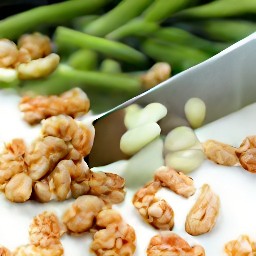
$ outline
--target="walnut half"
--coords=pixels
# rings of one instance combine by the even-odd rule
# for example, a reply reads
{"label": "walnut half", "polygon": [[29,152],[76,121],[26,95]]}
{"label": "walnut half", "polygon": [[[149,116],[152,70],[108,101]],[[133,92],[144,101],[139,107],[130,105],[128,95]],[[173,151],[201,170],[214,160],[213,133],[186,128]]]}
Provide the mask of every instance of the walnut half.
{"label": "walnut half", "polygon": [[219,198],[212,190],[208,184],[204,184],[202,187],[201,192],[197,200],[187,216],[185,224],[185,229],[188,234],[195,236],[200,235],[208,232],[212,230],[213,226],[214,227],[217,220],[218,215],[220,206],[220,202]]}

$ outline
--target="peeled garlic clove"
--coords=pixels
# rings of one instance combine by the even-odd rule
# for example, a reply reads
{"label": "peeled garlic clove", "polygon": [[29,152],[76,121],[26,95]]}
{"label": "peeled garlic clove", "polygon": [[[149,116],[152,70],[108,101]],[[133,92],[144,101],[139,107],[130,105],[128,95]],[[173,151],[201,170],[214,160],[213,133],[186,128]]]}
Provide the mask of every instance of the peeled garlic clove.
{"label": "peeled garlic clove", "polygon": [[205,118],[206,112],[206,106],[204,102],[204,101],[199,98],[190,98],[186,103],[184,107],[185,114],[188,121],[193,128],[197,128],[201,126]]}
{"label": "peeled garlic clove", "polygon": [[129,155],[133,155],[150,142],[160,135],[161,130],[160,126],[156,123],[149,123],[144,125],[143,125],[127,131],[127,132],[122,135],[120,142],[120,148],[125,154]]}
{"label": "peeled garlic clove", "polygon": [[127,129],[128,129],[132,128],[134,123],[135,123],[137,119],[140,114],[141,111],[141,107],[137,104],[133,104],[129,106],[125,109],[125,112],[124,123]]}
{"label": "peeled garlic clove", "polygon": [[129,114],[134,116],[132,118],[128,116],[126,119],[125,124],[128,129],[131,129],[148,123],[157,122],[161,119],[166,116],[167,112],[167,108],[163,105],[159,103],[151,103],[141,110],[135,112],[135,110],[132,114],[131,110]]}
{"label": "peeled garlic clove", "polygon": [[145,184],[150,181],[153,180],[154,176],[155,170],[164,165],[164,161],[162,151],[163,153],[163,140],[159,137],[149,143],[142,149],[128,160],[123,176],[126,182],[126,186],[130,188],[140,188],[141,184]]}
{"label": "peeled garlic clove", "polygon": [[195,145],[198,141],[198,140],[194,132],[191,128],[185,126],[181,126],[174,129],[167,134],[164,145],[166,151],[175,151],[184,150],[190,148]]}
{"label": "peeled garlic clove", "polygon": [[181,171],[185,173],[189,173],[197,168],[201,165],[205,158],[203,151],[195,149],[188,149],[190,150],[175,151],[177,152],[168,153],[165,157],[165,162],[166,166],[171,167],[177,171]]}

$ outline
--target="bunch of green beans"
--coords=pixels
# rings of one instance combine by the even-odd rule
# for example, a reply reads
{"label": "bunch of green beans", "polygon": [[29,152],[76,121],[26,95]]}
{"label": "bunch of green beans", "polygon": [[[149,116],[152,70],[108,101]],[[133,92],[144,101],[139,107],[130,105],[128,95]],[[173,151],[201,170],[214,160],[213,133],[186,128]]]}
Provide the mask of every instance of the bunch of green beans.
{"label": "bunch of green beans", "polygon": [[[25,33],[41,32],[50,36],[53,42],[54,50],[60,55],[61,63],[54,73],[46,78],[28,81],[21,81],[17,80],[8,82],[0,77],[0,87],[13,87],[23,94],[27,93],[34,94],[45,94],[60,93],[75,86],[79,86],[90,93],[94,97],[102,100],[105,96],[116,97],[115,104],[119,103],[138,94],[144,90],[141,84],[141,76],[157,62],[168,62],[171,66],[173,75],[183,71],[215,55],[237,41],[256,31],[256,23],[254,15],[256,11],[256,0],[170,0],[82,0],[68,0],[58,3],[34,8],[6,18],[0,21],[0,38],[6,38],[16,42],[21,35]],[[104,107],[100,111],[108,107],[104,100]]]}

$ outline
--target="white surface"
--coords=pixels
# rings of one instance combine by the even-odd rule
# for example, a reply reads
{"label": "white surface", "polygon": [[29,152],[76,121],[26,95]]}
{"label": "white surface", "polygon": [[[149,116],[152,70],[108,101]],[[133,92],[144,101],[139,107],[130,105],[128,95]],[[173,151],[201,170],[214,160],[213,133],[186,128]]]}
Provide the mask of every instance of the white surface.
{"label": "white surface", "polygon": [[[216,256],[223,255],[223,245],[230,240],[235,239],[241,234],[255,235],[256,223],[256,207],[254,207],[256,190],[256,174],[249,173],[239,167],[223,167],[206,160],[200,168],[191,174],[198,189],[196,194],[189,199],[185,199],[163,188],[157,195],[167,200],[173,208],[175,213],[175,226],[173,230],[186,239],[191,243],[199,243],[205,248],[207,256]],[[32,202],[28,202],[21,204],[14,204],[6,200],[4,196],[0,193],[0,244],[12,249],[19,245],[28,243],[28,228],[33,217],[45,210],[54,210],[61,217],[62,213],[72,202],[72,200],[64,202],[54,202],[43,204]],[[256,111],[256,105],[254,104],[240,111],[210,124],[197,130],[197,135],[202,142],[208,139],[215,139],[238,146],[244,137],[255,134],[256,120],[253,115]],[[196,199],[200,188],[204,183],[208,183],[216,193],[220,196],[221,204],[221,211],[216,225],[210,233],[196,237],[192,237],[185,232],[184,225],[186,215]],[[19,98],[13,95],[0,92],[0,116],[1,120],[0,131],[0,142],[9,141],[11,138],[18,137],[26,138],[27,143],[37,136],[39,127],[31,129],[22,121],[22,116],[17,107]],[[133,191],[128,189],[125,202],[114,207],[119,209],[126,221],[135,228],[137,237],[137,247],[136,256],[142,256],[146,255],[145,251],[151,237],[158,232],[143,222],[139,215],[132,205],[131,202]],[[80,237],[71,237],[67,235],[63,236],[62,240],[65,250],[65,255],[79,256],[90,255],[88,251],[91,236],[87,234]],[[124,167],[126,163],[122,162],[120,166]]]}

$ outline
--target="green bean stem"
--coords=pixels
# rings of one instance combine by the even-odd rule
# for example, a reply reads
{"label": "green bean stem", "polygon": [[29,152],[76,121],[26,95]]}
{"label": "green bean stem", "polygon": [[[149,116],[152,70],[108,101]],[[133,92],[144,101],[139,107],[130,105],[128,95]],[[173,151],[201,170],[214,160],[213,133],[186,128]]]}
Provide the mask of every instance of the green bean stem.
{"label": "green bean stem", "polygon": [[48,5],[47,6],[37,7],[9,17],[0,21],[0,37],[4,37],[10,39],[16,39],[22,34],[29,31],[37,28],[37,26],[44,24],[58,24],[62,21],[71,19],[80,15],[89,14],[104,6],[108,2],[105,0],[77,0],[75,1],[67,1],[60,3]]}
{"label": "green bean stem", "polygon": [[149,39],[142,44],[142,49],[146,54],[152,58],[157,61],[163,61],[167,62],[172,66],[172,70],[174,70],[177,72],[182,71],[199,63],[209,58],[211,55],[197,49],[185,46],[163,42],[151,39]]}
{"label": "green bean stem", "polygon": [[172,27],[168,27],[170,28],[163,28],[157,31],[151,35],[151,37],[166,41],[168,41],[171,43],[181,44],[182,45],[187,46],[189,41],[189,45],[194,48],[208,52],[208,53],[213,55],[218,53],[228,47],[231,44],[223,43],[219,43],[207,40],[197,36],[185,30],[178,28]]}
{"label": "green bean stem", "polygon": [[130,20],[135,17],[139,15],[153,0],[123,0],[116,6],[111,10],[96,20],[92,22],[86,27],[84,31],[89,34],[97,36],[104,36]]}
{"label": "green bean stem", "polygon": [[177,13],[176,17],[182,17],[203,18],[217,18],[226,17],[237,16],[242,15],[248,13],[252,13],[252,14],[256,13],[256,1],[252,0],[215,0],[217,1],[213,1],[206,4],[193,7],[183,10]]}
{"label": "green bean stem", "polygon": [[76,47],[86,48],[97,51],[106,55],[110,57],[125,61],[131,63],[135,65],[146,64],[146,59],[145,55],[138,51],[122,43],[108,40],[103,38],[93,36],[67,28],[63,27],[58,27],[55,34],[55,39],[57,44],[64,44],[78,46]]}

